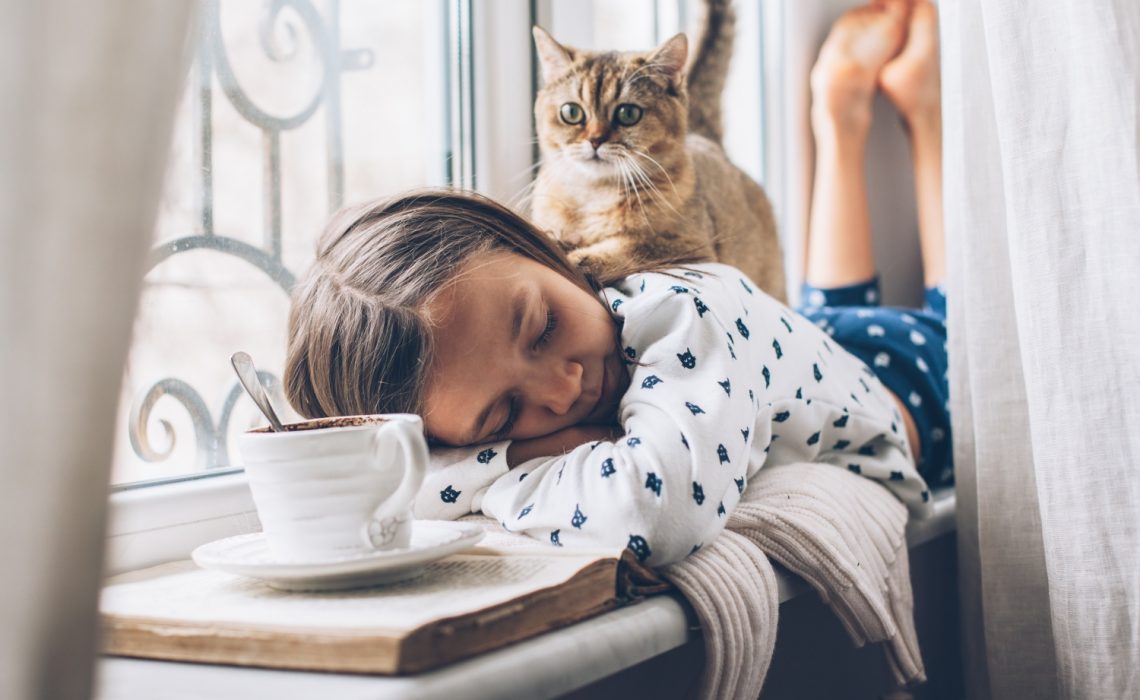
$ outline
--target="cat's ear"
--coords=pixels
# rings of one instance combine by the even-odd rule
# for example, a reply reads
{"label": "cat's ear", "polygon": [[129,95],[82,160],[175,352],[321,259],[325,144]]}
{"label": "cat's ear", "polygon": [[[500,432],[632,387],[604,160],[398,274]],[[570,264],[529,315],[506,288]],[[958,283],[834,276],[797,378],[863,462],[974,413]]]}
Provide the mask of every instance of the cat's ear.
{"label": "cat's ear", "polygon": [[573,63],[575,56],[574,50],[558,43],[548,32],[536,25],[532,29],[544,83],[548,83],[567,69]]}
{"label": "cat's ear", "polygon": [[679,87],[683,81],[683,73],[688,55],[688,37],[683,33],[679,33],[666,41],[648,56],[647,62],[659,68],[664,75],[668,78],[673,86]]}

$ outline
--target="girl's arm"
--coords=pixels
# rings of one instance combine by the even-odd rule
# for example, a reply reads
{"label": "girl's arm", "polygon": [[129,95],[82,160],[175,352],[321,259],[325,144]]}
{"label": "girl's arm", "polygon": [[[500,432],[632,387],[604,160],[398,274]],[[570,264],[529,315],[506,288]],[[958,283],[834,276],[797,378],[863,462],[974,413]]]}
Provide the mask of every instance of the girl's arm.
{"label": "girl's arm", "polygon": [[481,445],[454,448],[434,447],[430,449],[428,471],[413,503],[413,512],[416,518],[452,520],[481,510],[482,497],[493,482],[508,471],[507,454],[511,445],[510,440]]}
{"label": "girl's arm", "polygon": [[623,434],[619,426],[577,425],[537,438],[455,448],[433,447],[430,451],[430,462],[428,472],[414,502],[414,513],[417,518],[453,520],[481,510],[482,497],[491,484],[510,469],[533,459],[564,454],[581,445],[602,440],[611,440]]}
{"label": "girl's arm", "polygon": [[586,443],[605,440],[612,441],[623,434],[623,430],[618,425],[575,425],[545,436],[529,439],[513,441],[507,451],[507,463],[512,469],[532,459],[564,454]]}

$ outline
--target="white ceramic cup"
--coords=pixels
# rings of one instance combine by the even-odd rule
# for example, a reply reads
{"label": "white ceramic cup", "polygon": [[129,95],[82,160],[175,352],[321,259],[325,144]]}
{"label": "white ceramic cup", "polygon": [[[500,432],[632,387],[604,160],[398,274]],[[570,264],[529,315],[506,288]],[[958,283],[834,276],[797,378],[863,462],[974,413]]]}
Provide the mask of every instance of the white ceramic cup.
{"label": "white ceramic cup", "polygon": [[277,558],[298,561],[319,561],[408,546],[412,530],[411,506],[429,461],[421,417],[405,413],[318,419],[287,424],[284,432],[271,432],[267,427],[247,432],[239,438],[239,448],[270,552]]}

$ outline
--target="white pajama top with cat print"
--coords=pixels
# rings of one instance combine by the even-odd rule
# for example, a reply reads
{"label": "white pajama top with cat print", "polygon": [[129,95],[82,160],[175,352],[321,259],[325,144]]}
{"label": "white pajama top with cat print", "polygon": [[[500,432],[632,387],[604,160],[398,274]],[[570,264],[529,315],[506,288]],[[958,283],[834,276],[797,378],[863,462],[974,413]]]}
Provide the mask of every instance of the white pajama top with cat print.
{"label": "white pajama top with cat print", "polygon": [[751,476],[766,465],[808,461],[829,463],[882,482],[916,513],[927,511],[930,493],[915,467],[902,420],[885,387],[862,361],[842,349],[817,327],[760,290],[734,267],[708,263],[667,274],[637,273],[602,293],[622,325],[621,337],[632,381],[617,410],[623,438],[583,445],[562,456],[535,459],[508,471],[505,443],[433,451],[432,466],[414,505],[417,518],[451,519],[481,510],[511,531],[522,532],[557,546],[627,547],[644,562],[656,566],[678,561],[719,535]]}

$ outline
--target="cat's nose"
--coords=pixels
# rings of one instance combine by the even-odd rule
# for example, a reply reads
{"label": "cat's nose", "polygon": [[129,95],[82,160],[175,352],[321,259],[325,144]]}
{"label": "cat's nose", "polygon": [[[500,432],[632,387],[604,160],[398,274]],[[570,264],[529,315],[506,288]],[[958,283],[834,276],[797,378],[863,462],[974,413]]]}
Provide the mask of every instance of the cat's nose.
{"label": "cat's nose", "polygon": [[588,139],[595,152],[606,140],[604,136],[599,136]]}

